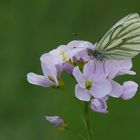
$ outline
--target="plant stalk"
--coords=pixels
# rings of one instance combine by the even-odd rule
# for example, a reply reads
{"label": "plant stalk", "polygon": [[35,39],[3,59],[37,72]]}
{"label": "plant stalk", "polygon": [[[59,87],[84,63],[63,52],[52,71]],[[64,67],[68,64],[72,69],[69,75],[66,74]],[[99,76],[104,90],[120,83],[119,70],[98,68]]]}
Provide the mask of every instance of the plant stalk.
{"label": "plant stalk", "polygon": [[90,124],[89,111],[90,113],[89,107],[89,103],[87,102],[85,102],[84,115],[85,113],[85,121],[87,132],[87,140],[93,140],[92,137],[92,133],[91,129]]}

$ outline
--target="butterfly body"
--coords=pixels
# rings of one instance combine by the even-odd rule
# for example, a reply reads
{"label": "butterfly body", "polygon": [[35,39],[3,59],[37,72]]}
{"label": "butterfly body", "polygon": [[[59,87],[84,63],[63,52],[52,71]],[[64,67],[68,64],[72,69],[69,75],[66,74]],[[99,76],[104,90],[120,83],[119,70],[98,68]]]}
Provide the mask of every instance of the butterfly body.
{"label": "butterfly body", "polygon": [[90,48],[87,49],[88,54],[92,59],[101,60],[101,62],[104,58],[104,54],[101,52],[95,49],[96,50],[94,50]]}

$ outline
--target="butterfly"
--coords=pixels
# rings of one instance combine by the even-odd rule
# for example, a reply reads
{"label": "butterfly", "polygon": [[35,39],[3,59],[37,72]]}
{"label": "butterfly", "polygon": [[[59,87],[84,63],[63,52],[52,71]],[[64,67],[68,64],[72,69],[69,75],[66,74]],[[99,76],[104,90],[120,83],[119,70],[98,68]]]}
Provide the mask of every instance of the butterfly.
{"label": "butterfly", "polygon": [[87,50],[89,57],[90,55],[93,59],[102,60],[106,59],[109,60],[117,60],[130,59],[134,57],[138,54],[140,53],[140,18],[138,14],[136,13],[132,14],[130,14],[118,21],[115,25],[111,27],[99,41],[96,45],[95,49],[88,48]]}

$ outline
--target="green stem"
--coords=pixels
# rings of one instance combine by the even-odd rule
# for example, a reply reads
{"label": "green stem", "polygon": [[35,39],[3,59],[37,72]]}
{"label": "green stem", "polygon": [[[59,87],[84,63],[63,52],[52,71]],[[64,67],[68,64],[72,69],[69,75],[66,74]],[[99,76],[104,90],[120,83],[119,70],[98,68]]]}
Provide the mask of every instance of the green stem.
{"label": "green stem", "polygon": [[[89,112],[90,111],[89,108],[89,102],[85,102],[84,114],[84,118],[83,116],[82,119],[85,125],[85,127],[87,131],[87,140],[92,140],[92,131],[90,127],[90,123]],[[75,98],[69,93],[66,91],[64,87],[60,87],[62,88],[59,88],[64,94],[68,99],[77,104],[78,104],[81,109],[82,113],[83,111],[82,112],[83,109],[79,101]],[[82,135],[78,134],[77,136],[82,139],[85,140],[86,140]],[[74,132],[70,129],[66,129],[68,130],[72,133],[74,134]]]}
{"label": "green stem", "polygon": [[90,126],[90,122],[89,113],[90,109],[89,111],[89,103],[87,102],[85,102],[85,107],[84,111],[85,117],[85,123],[87,131],[88,138],[86,139],[88,140],[92,140],[92,134]]}

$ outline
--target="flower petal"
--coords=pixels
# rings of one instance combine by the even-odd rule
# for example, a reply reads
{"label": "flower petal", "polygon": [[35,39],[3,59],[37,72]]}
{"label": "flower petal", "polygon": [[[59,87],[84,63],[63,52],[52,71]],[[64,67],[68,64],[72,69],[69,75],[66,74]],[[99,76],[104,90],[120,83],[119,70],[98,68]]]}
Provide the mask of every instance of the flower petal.
{"label": "flower petal", "polygon": [[67,55],[70,56],[68,57],[72,59],[75,55],[76,56],[78,57],[81,52],[86,52],[86,49],[92,46],[93,47],[94,47],[93,44],[87,41],[75,40],[73,41],[72,41],[67,44],[67,49],[68,47]]}
{"label": "flower petal", "polygon": [[117,75],[125,75],[123,74],[135,75],[136,73],[135,72],[130,70],[132,67],[132,62],[129,58],[128,60],[123,60],[119,61],[120,63],[120,68],[121,68]]}
{"label": "flower petal", "polygon": [[118,61],[114,60],[109,60],[105,61],[105,64],[104,65],[106,74],[109,79],[113,79],[118,73],[120,69],[120,63],[119,65]]}
{"label": "flower petal", "polygon": [[52,60],[53,60],[53,58],[50,54],[46,53],[47,54],[42,55],[40,59],[41,61],[42,70],[45,76],[47,77],[51,77],[52,81],[54,82],[57,87],[58,84],[58,80],[60,77],[62,70],[62,68],[58,65],[60,64],[54,64]]}
{"label": "flower petal", "polygon": [[124,82],[123,85],[123,94],[121,96],[122,99],[127,100],[128,100],[135,96],[136,92],[137,92],[138,84],[133,81],[126,81],[128,82]]}
{"label": "flower petal", "polygon": [[95,69],[95,65],[93,61],[90,61],[84,65],[84,67],[83,71],[84,75],[87,79],[91,77],[94,73]]}
{"label": "flower petal", "polygon": [[67,63],[63,63],[63,70],[67,72],[68,74],[72,75],[72,74],[74,67],[74,66],[66,62]]}
{"label": "flower petal", "polygon": [[45,87],[49,87],[53,84],[52,83],[48,78],[47,80],[45,76],[38,75],[34,73],[28,73],[27,76],[27,81],[32,84],[41,86]]}
{"label": "flower petal", "polygon": [[89,92],[91,93],[93,97],[97,98],[101,98],[107,95],[109,95],[110,91],[111,93],[112,87],[110,81],[106,79],[102,79],[104,80],[101,80],[93,82],[93,89]]}
{"label": "flower petal", "polygon": [[83,42],[85,41],[77,40],[72,40],[74,41],[70,41],[67,45],[67,48],[71,49],[75,49],[74,48],[79,46],[82,42]]}
{"label": "flower petal", "polygon": [[[70,42],[67,44],[68,48],[74,49],[73,48],[77,47],[77,48],[81,48],[82,49],[82,48],[91,48],[94,49],[95,45],[92,44],[91,42],[88,42],[88,41],[83,41],[83,40],[74,40]],[[83,46],[83,47],[82,46]],[[82,47],[82,48],[81,47]]]}
{"label": "flower petal", "polygon": [[91,106],[90,106],[93,111],[101,113],[108,113],[107,109],[107,105],[105,101],[101,99],[92,99],[91,102]]}
{"label": "flower petal", "polygon": [[62,63],[61,59],[57,57],[57,54],[53,54],[49,52],[49,53],[42,54],[40,58],[40,61],[48,64],[49,65],[56,65]]}
{"label": "flower petal", "polygon": [[49,75],[54,76],[52,75],[56,76],[57,75],[57,71],[55,65],[57,65],[53,63],[54,58],[48,53],[44,54],[43,54],[40,59],[41,60],[41,64],[44,75],[48,75],[47,76]]}
{"label": "flower petal", "polygon": [[73,70],[73,74],[78,83],[81,87],[85,88],[85,82],[84,84],[85,80],[85,79],[83,75],[79,69],[79,67],[77,65]]}
{"label": "flower petal", "polygon": [[122,95],[123,91],[123,87],[118,83],[112,80],[111,79],[112,88],[112,92],[111,90],[110,96],[117,98],[118,98]]}
{"label": "flower petal", "polygon": [[104,61],[94,61],[95,66],[93,67],[95,67],[94,72],[94,79],[92,80],[97,80],[95,79],[100,80],[107,78],[106,77],[105,68],[104,64],[105,66]]}
{"label": "flower petal", "polygon": [[86,101],[90,101],[91,95],[86,91],[88,90],[86,90],[83,88],[82,88],[77,84],[75,88],[75,94],[76,98],[80,99],[78,100]]}
{"label": "flower petal", "polygon": [[130,70],[132,66],[132,61],[128,59],[129,60],[109,60],[105,61],[105,70],[108,78],[111,79],[115,78],[117,75],[121,75],[128,74],[132,75],[136,74],[132,71],[130,71]]}
{"label": "flower petal", "polygon": [[122,75],[126,74],[131,75],[135,75],[137,74],[133,71],[129,70],[120,70],[117,75]]}
{"label": "flower petal", "polygon": [[120,67],[123,69],[130,70],[132,67],[132,62],[129,58],[128,60],[122,60],[118,61],[120,62]]}

